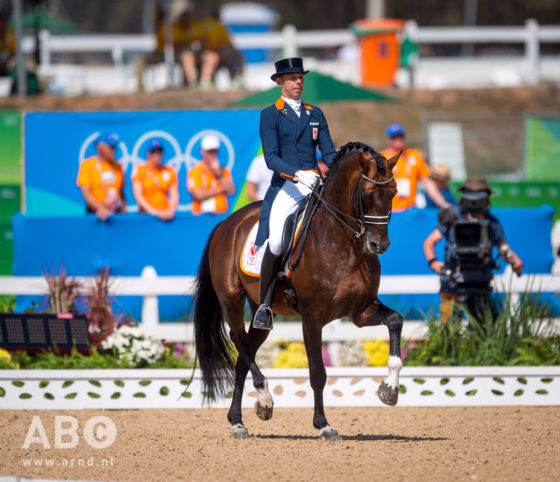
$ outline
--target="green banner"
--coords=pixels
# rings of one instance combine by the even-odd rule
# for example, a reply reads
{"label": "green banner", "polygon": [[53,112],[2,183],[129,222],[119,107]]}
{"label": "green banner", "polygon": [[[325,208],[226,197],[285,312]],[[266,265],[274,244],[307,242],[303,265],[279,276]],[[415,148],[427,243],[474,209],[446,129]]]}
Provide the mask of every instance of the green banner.
{"label": "green banner", "polygon": [[533,116],[527,117],[526,132],[526,179],[533,181],[549,181],[551,180],[560,181],[560,116],[555,117]]}
{"label": "green banner", "polygon": [[18,111],[8,111],[0,111],[0,144],[2,148],[0,151],[0,184],[15,184],[19,185],[21,180],[21,163],[22,155],[21,132],[21,113]]}
{"label": "green banner", "polygon": [[[494,192],[491,196],[491,205],[502,207],[537,207],[546,204],[550,205],[556,209],[554,216],[554,220],[560,219],[560,182],[552,182],[522,181],[518,182],[504,181],[495,181],[489,180],[489,184]],[[458,200],[461,194],[456,190],[463,183],[459,182],[451,182],[451,187]]]}

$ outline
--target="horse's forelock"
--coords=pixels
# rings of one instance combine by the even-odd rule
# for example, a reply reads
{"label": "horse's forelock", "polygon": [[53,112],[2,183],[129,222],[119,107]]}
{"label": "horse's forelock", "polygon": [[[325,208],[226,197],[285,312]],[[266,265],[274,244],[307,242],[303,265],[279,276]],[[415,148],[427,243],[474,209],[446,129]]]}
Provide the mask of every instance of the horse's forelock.
{"label": "horse's forelock", "polygon": [[366,153],[372,155],[371,159],[376,161],[376,167],[379,172],[384,172],[386,168],[386,160],[384,156],[376,151],[368,145],[364,143],[356,141],[351,141],[340,147],[333,158],[333,164],[327,174],[330,179],[332,170],[336,171],[340,160],[348,154],[360,151],[362,155]]}

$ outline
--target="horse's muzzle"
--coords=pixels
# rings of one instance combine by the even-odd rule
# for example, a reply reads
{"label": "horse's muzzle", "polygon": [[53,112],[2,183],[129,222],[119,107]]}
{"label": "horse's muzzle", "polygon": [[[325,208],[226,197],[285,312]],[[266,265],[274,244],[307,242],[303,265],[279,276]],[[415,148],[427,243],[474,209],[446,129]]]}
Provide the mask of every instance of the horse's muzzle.
{"label": "horse's muzzle", "polygon": [[371,254],[375,254],[380,255],[384,253],[388,248],[390,244],[390,243],[389,239],[385,241],[367,241],[366,243],[366,247],[367,251]]}

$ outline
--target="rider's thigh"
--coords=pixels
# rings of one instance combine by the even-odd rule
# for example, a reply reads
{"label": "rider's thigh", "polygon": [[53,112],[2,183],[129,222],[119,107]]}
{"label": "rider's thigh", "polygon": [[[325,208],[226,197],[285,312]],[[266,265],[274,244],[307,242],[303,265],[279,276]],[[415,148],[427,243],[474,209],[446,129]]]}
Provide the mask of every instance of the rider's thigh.
{"label": "rider's thigh", "polygon": [[309,189],[304,186],[296,184],[290,182],[286,182],[275,198],[271,208],[269,223],[269,246],[271,251],[274,255],[278,255],[282,254],[282,242],[284,226],[286,218],[297,209],[298,206],[304,201],[307,194],[309,194]]}

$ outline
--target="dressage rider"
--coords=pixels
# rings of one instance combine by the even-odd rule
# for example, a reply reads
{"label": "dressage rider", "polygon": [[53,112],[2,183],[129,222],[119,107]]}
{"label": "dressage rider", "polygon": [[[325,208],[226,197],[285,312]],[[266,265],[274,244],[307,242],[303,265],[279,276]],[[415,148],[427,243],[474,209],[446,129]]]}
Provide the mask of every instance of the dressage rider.
{"label": "dressage rider", "polygon": [[255,245],[261,248],[268,237],[269,242],[263,257],[260,275],[260,305],[253,322],[255,328],[271,330],[273,313],[271,308],[276,278],[282,253],[282,240],[285,221],[305,200],[312,191],[314,185],[320,179],[316,153],[317,146],[327,167],[331,165],[336,151],[332,141],[324,114],[319,108],[302,102],[301,97],[304,85],[304,75],[308,73],[303,67],[302,58],[289,58],[280,60],[275,63],[276,72],[270,77],[281,88],[281,97],[272,105],[262,111],[260,121],[260,135],[266,164],[274,173],[263,202]]}

